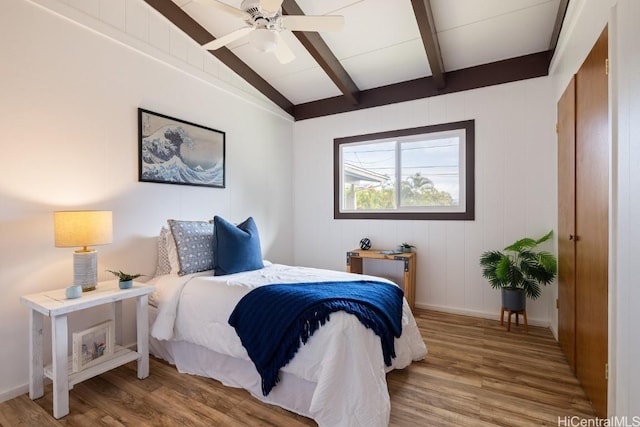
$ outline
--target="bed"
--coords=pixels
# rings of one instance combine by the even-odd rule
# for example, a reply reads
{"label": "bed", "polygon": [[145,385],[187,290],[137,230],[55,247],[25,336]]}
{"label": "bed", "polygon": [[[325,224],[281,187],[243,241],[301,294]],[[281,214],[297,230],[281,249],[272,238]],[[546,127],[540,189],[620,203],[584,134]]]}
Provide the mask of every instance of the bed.
{"label": "bed", "polygon": [[[321,426],[387,426],[389,421],[390,403],[385,374],[392,369],[401,369],[426,356],[426,348],[406,300],[402,302],[402,334],[394,340],[395,354],[390,366],[385,365],[381,348],[381,339],[372,330],[365,327],[354,315],[341,311],[332,313],[329,320],[312,335],[305,345],[301,345],[294,358],[280,370],[280,382],[265,396],[263,392],[261,378],[235,330],[227,321],[239,301],[252,290],[270,284],[301,284],[313,282],[347,282],[361,280],[381,281],[396,285],[382,278],[329,270],[273,264],[260,260],[262,267],[223,275],[214,275],[210,269],[191,273],[162,271],[149,282],[157,288],[150,296],[150,352],[174,365],[181,372],[213,378],[228,386],[245,388],[256,398],[313,419]],[[161,232],[160,245],[164,245]]]}

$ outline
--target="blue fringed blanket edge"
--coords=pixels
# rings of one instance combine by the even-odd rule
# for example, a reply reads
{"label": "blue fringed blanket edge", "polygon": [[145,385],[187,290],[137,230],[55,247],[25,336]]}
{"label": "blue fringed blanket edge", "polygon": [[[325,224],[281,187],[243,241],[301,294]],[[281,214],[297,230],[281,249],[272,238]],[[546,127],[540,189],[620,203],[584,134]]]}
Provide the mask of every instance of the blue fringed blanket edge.
{"label": "blue fringed blanket edge", "polygon": [[262,392],[266,397],[279,380],[279,370],[293,359],[300,346],[305,344],[318,328],[330,320],[330,314],[337,311],[343,311],[355,315],[364,326],[370,329],[380,337],[384,362],[388,367],[395,356],[394,340],[402,334],[402,312],[404,292],[398,286],[380,281],[360,280],[353,281],[270,284],[253,289],[239,301],[229,319],[229,324],[234,327],[262,379]]}

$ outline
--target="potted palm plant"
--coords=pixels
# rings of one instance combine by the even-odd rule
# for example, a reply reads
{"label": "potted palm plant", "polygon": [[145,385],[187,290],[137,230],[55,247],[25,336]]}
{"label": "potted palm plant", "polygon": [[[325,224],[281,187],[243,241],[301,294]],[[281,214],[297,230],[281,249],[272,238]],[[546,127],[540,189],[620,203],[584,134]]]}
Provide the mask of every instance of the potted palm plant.
{"label": "potted palm plant", "polygon": [[493,288],[502,290],[502,305],[505,310],[517,311],[526,310],[526,296],[534,300],[541,296],[541,287],[551,283],[555,279],[557,272],[557,259],[552,253],[545,251],[535,251],[536,247],[553,236],[553,229],[548,233],[536,240],[529,238],[523,238],[506,247],[501,251],[496,250],[484,252],[480,258],[480,264],[482,268],[482,275],[487,279]]}

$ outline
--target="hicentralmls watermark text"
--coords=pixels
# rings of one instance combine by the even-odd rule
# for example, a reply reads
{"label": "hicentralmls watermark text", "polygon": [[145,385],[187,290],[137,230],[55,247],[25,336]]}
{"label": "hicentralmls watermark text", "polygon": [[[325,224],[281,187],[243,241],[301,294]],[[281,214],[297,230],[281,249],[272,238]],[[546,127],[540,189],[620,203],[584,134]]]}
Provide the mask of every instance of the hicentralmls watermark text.
{"label": "hicentralmls watermark text", "polygon": [[615,416],[608,418],[584,418],[577,416],[565,416],[563,417],[558,417],[558,427],[640,427],[640,416]]}

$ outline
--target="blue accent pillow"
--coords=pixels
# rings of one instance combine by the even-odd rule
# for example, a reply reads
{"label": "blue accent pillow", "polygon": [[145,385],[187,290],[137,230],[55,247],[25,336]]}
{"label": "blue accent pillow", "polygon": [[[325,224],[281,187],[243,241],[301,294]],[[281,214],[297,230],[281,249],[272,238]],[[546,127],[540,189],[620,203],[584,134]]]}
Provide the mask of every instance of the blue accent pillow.
{"label": "blue accent pillow", "polygon": [[264,267],[261,250],[260,240],[257,227],[252,217],[237,225],[231,223],[218,216],[214,216],[214,233],[213,254],[215,275],[224,275],[259,269]]}
{"label": "blue accent pillow", "polygon": [[190,221],[168,220],[168,221],[176,246],[180,268],[177,275],[182,275],[204,271],[213,270],[213,239],[214,229],[213,224],[207,221]]}

